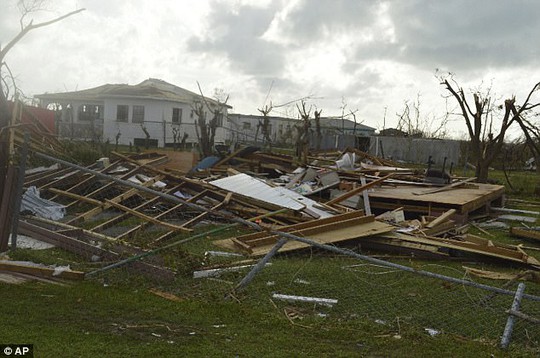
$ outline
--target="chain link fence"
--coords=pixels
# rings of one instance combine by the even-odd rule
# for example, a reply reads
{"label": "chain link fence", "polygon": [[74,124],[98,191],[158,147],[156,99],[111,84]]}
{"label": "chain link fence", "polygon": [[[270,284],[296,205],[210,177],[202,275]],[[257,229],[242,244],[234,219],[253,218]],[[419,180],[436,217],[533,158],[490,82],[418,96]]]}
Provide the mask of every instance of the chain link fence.
{"label": "chain link fence", "polygon": [[[115,167],[97,168],[92,172],[67,168],[62,171],[27,178],[27,183],[40,185],[43,197],[65,206],[66,216],[56,221],[23,216],[20,227],[24,233],[43,239],[84,258],[80,263],[89,278],[107,284],[126,283],[144,288],[153,288],[170,295],[207,301],[234,300],[266,310],[284,312],[288,319],[300,322],[302,318],[336,323],[353,320],[374,322],[398,337],[406,327],[414,327],[434,336],[448,334],[499,344],[507,323],[519,282],[495,281],[469,276],[460,262],[430,261],[401,256],[383,256],[384,260],[375,258],[381,252],[363,252],[360,239],[350,248],[334,245],[315,245],[301,250],[274,254],[262,259],[242,255],[227,249],[220,240],[250,232],[247,221],[233,219],[230,213],[219,211],[222,199],[211,193],[198,191],[188,183],[171,183],[161,176],[147,171],[143,168],[123,163]],[[511,336],[511,344],[521,345],[540,353],[540,326],[536,320],[540,315],[540,284],[526,282],[518,310]],[[470,261],[467,266],[500,270],[501,266],[481,265]],[[288,240],[310,240],[287,235]],[[126,186],[127,181],[135,187]]]}

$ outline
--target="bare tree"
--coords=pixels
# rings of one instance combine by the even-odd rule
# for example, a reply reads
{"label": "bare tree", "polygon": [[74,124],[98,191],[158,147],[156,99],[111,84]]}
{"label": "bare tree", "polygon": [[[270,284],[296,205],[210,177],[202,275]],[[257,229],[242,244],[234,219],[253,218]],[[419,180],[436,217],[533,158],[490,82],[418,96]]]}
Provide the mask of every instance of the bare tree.
{"label": "bare tree", "polygon": [[118,152],[118,151],[119,140],[121,136],[121,132],[119,129],[117,133],[115,136],[115,151]]}
{"label": "bare tree", "polygon": [[149,149],[149,145],[151,137],[151,136],[147,128],[147,127],[142,124],[141,123],[141,128],[145,135],[145,149],[147,150]]}
{"label": "bare tree", "polygon": [[311,107],[308,109],[306,109],[306,103],[303,99],[300,105],[296,104],[301,120],[301,124],[295,126],[297,133],[296,150],[296,154],[299,161],[303,164],[307,164],[308,160],[309,146],[310,120]]}
{"label": "bare tree", "polygon": [[[488,178],[488,170],[490,165],[500,153],[508,128],[518,119],[523,117],[527,112],[540,105],[538,102],[534,103],[530,102],[533,95],[540,87],[540,83],[535,84],[529,93],[522,105],[517,106],[515,96],[505,100],[503,104],[496,106],[490,95],[490,91],[484,94],[479,91],[472,92],[473,106],[472,108],[464,91],[453,78],[452,75],[440,78],[441,83],[457,102],[460,110],[459,115],[464,119],[469,135],[472,154],[476,163],[475,175],[478,182],[486,182]],[[499,121],[496,121],[496,116],[498,116]]]}
{"label": "bare tree", "polygon": [[257,129],[257,135],[258,135],[259,127],[263,136],[263,147],[271,149],[272,145],[271,132],[271,128],[270,119],[268,115],[273,110],[271,102],[270,105],[266,105],[262,108],[257,109],[263,116],[263,120],[258,122]]}
{"label": "bare tree", "polygon": [[[222,120],[224,115],[223,111],[228,101],[229,97],[228,95],[224,98],[223,92],[215,91],[217,94],[218,92],[223,96],[216,96],[216,104],[211,105],[204,95],[202,91],[199,83],[197,83],[201,96],[201,101],[194,104],[192,108],[197,118],[195,121],[195,126],[197,137],[199,141],[199,150],[202,157],[207,157],[214,154],[214,143],[216,130]],[[207,121],[206,117],[207,111],[211,114],[211,118]]]}
{"label": "bare tree", "polygon": [[[0,47],[0,75],[5,70],[10,73],[9,67],[6,65],[5,59],[9,51],[26,35],[33,30],[53,24],[85,10],[84,8],[70,12],[64,15],[55,18],[51,20],[39,23],[34,23],[33,20],[26,20],[31,14],[42,9],[45,2],[44,0],[18,0],[18,6],[21,12],[21,16],[19,20],[20,26],[20,30],[4,47]],[[7,90],[5,78],[2,74],[2,81],[0,81],[0,104],[2,111],[0,114],[0,126],[5,126],[7,124],[5,116],[7,112],[6,101],[7,101],[6,92]]]}
{"label": "bare tree", "polygon": [[424,116],[421,113],[421,97],[418,93],[416,100],[411,102],[407,99],[404,103],[404,107],[401,113],[397,113],[398,119],[397,129],[407,134],[407,136],[413,137],[434,138],[442,138],[446,136],[446,127],[448,123],[448,115],[439,118]]}
{"label": "bare tree", "polygon": [[[26,20],[32,13],[42,8],[43,0],[19,0],[18,5],[22,15],[19,20],[20,26],[20,31],[3,47],[0,46],[0,188],[2,188],[7,168],[9,155],[8,138],[9,132],[1,130],[9,125],[10,113],[7,100],[9,93],[9,87],[4,71],[8,74],[14,84],[13,76],[5,60],[10,50],[26,35],[33,30],[53,24],[84,10],[80,9],[55,18],[51,20],[39,23],[34,23],[33,20]],[[0,202],[2,194],[0,191]]]}
{"label": "bare tree", "polygon": [[[524,116],[517,114],[514,107],[513,113],[517,121],[523,132],[525,138],[525,142],[527,146],[531,152],[534,158],[534,162],[536,167],[537,179],[535,190],[536,195],[540,195],[540,126],[534,123]],[[534,113],[535,118],[540,114]],[[531,109],[534,107],[531,105]]]}
{"label": "bare tree", "polygon": [[319,110],[315,110],[314,113],[315,133],[316,138],[315,145],[316,150],[319,151],[321,148],[322,138],[321,121],[321,117],[322,109]]}

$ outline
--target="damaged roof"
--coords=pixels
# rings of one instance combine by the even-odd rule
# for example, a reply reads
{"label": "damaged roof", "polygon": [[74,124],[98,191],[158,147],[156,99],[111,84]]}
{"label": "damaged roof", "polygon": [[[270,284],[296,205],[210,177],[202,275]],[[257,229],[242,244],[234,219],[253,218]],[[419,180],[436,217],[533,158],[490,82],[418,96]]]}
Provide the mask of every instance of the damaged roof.
{"label": "damaged roof", "polygon": [[[107,98],[137,98],[165,100],[190,103],[201,100],[202,96],[198,94],[159,79],[150,78],[136,85],[122,84],[107,84],[92,88],[78,91],[55,93],[48,93],[35,95],[36,98],[49,101],[76,100],[101,101]],[[206,97],[205,100],[214,105],[219,105],[217,101]],[[229,108],[233,108],[230,105],[220,104]]]}

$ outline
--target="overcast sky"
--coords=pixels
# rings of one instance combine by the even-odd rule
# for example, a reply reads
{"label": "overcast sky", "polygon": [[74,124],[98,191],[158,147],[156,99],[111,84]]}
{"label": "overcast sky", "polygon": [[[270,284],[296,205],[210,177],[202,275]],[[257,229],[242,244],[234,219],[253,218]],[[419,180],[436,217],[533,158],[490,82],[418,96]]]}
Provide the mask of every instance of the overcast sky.
{"label": "overcast sky", "polygon": [[[507,98],[515,94],[520,102],[539,79],[540,1],[464,0],[392,0],[388,1],[353,0],[52,0],[47,3],[47,11],[38,12],[27,18],[39,22],[81,8],[85,11],[56,24],[30,32],[5,58],[26,96],[42,93],[80,90],[108,83],[136,84],[148,78],[158,78],[196,92],[198,81],[206,95],[211,96],[217,87],[230,95],[229,103],[235,112],[249,114],[271,102],[277,105],[308,96],[308,105],[324,110],[323,116],[339,115],[345,102],[347,112],[356,110],[357,120],[378,129],[395,126],[405,101],[413,101],[420,96],[422,118],[437,117],[446,112],[445,92],[435,77],[436,69],[443,73],[450,71],[464,88],[492,87],[497,98]],[[0,0],[0,42],[3,46],[18,33],[20,16],[16,0]],[[293,106],[277,107],[271,114],[297,116]],[[458,120],[449,125],[453,136],[461,136],[465,131]]]}

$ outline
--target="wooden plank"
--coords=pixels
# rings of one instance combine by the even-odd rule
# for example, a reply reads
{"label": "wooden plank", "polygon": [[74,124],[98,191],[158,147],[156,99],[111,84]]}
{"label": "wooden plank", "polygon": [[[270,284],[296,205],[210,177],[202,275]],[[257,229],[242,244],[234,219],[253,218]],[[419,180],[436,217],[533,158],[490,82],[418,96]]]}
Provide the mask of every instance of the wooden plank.
{"label": "wooden plank", "polygon": [[475,210],[486,206],[493,201],[502,198],[504,191],[504,186],[487,184],[477,184],[478,188],[454,188],[451,196],[447,193],[433,193],[419,196],[412,194],[416,187],[409,185],[401,185],[394,187],[378,187],[369,192],[370,203],[373,208],[389,210],[394,209],[402,205],[406,211],[411,211],[423,213],[430,213],[431,208],[436,211],[442,211],[450,209],[456,209],[458,213],[465,215]]}
{"label": "wooden plank", "polygon": [[420,229],[419,231],[428,236],[437,236],[445,233],[455,228],[456,228],[456,224],[454,221],[450,220],[436,226],[436,227],[432,228],[428,228]]}
{"label": "wooden plank", "polygon": [[459,181],[446,185],[445,186],[432,189],[430,189],[418,192],[413,192],[413,194],[418,195],[423,195],[442,192],[445,191],[464,185],[466,183],[476,180],[476,177],[472,177],[464,180]]}
{"label": "wooden plank", "polygon": [[[280,231],[288,232],[294,235],[308,237],[313,240],[320,243],[332,243],[365,236],[373,235],[394,230],[393,226],[381,222],[375,221],[373,216],[359,216],[360,212],[353,212],[328,218],[288,226],[280,229]],[[268,232],[260,232],[241,236],[229,241],[239,249],[256,256],[263,255],[270,250],[278,239],[277,235],[266,233]],[[294,250],[310,246],[290,239],[280,250],[280,252]]]}
{"label": "wooden plank", "polygon": [[[305,237],[336,236],[336,231],[338,230],[342,231],[350,227],[354,227],[354,230],[358,230],[358,233],[361,234],[363,230],[357,226],[367,223],[373,222],[375,221],[373,216],[367,216],[362,218],[353,218],[336,222],[331,222],[323,224],[322,225],[314,221],[312,226],[298,230],[288,231],[287,232],[297,236]],[[240,238],[236,238],[251,247],[256,247],[271,244],[277,242],[280,236],[276,235],[268,235],[260,238],[249,240],[243,240]]]}
{"label": "wooden plank", "polygon": [[511,227],[510,229],[510,233],[515,236],[531,239],[535,240],[540,241],[540,230],[526,229],[525,228]]}
{"label": "wooden plank", "polygon": [[[120,240],[126,238],[143,229],[151,223],[147,221],[136,226],[121,234],[116,237]],[[185,204],[178,204],[161,213],[154,217],[154,219],[159,219],[185,206]],[[207,190],[202,190],[204,191],[186,200],[188,202],[195,202],[206,195]],[[139,210],[146,205],[144,204],[132,209],[135,210]],[[170,232],[162,236],[169,237]],[[184,223],[180,226],[186,226]],[[174,230],[173,233],[177,231],[178,230]],[[189,228],[188,231],[192,231]],[[159,197],[156,199],[160,199]]]}
{"label": "wooden plank", "polygon": [[455,209],[451,209],[438,216],[438,217],[427,224],[426,227],[430,229],[434,228],[438,225],[443,223],[448,220],[449,220],[450,217],[456,213],[456,210]]}
{"label": "wooden plank", "polygon": [[[365,216],[362,211],[354,211],[352,212],[343,214],[315,221],[313,220],[292,225],[287,226],[280,228],[280,231],[286,232],[299,231],[299,230],[312,227],[316,225],[324,225],[330,223],[334,223],[344,221],[353,218],[364,218]],[[268,232],[257,232],[241,236],[239,239],[247,241],[263,237],[268,236]],[[372,221],[368,217],[366,220]]]}
{"label": "wooden plank", "polygon": [[[119,254],[101,248],[73,238],[57,233],[22,220],[18,223],[21,234],[26,235],[51,244],[90,260],[93,256],[97,256],[104,260],[109,261],[120,260],[121,258]],[[126,267],[140,273],[149,275],[152,277],[172,281],[174,278],[174,272],[166,268],[154,266],[141,261],[135,261]]]}
{"label": "wooden plank", "polygon": [[[115,182],[111,181],[106,184],[101,186],[95,190],[89,193],[85,193],[86,198],[87,197],[91,197],[104,192],[112,187],[116,185],[119,185]],[[140,172],[140,168],[139,167],[135,167],[130,170],[126,173],[123,174],[120,178],[124,180],[128,180],[131,177],[139,173]],[[68,208],[78,203],[75,201],[71,203],[66,205]],[[94,177],[94,175],[88,174],[84,174],[92,178]],[[110,172],[111,168],[109,168]]]}
{"label": "wooden plank", "polygon": [[104,203],[98,200],[97,200],[66,191],[54,188],[47,188],[46,190],[56,194],[80,201],[81,201],[95,205],[100,207],[104,205]]}
{"label": "wooden plank", "polygon": [[[348,240],[354,239],[386,233],[393,229],[393,227],[381,222],[375,221],[374,222],[364,223],[359,226],[353,226],[324,233],[310,235],[309,239],[322,244],[331,244]],[[278,252],[288,252],[301,249],[308,248],[310,245],[297,241],[289,240]],[[274,242],[270,245],[261,247],[254,249],[251,255],[256,256],[263,256],[274,246]]]}
{"label": "wooden plank", "polygon": [[60,227],[66,236],[68,232],[69,233],[75,234],[78,232],[93,238],[94,240],[98,240],[103,242],[114,243],[118,242],[112,237],[104,235],[103,234],[88,230],[79,228],[75,226],[65,223],[55,221],[34,216],[29,218],[25,218],[26,222],[33,223],[37,226],[47,225],[47,227],[54,228],[55,232]]}
{"label": "wooden plank", "polygon": [[53,268],[38,266],[30,265],[22,263],[6,261],[0,261],[0,270],[6,271],[23,273],[37,276],[46,277],[50,277],[63,278],[77,280],[84,280],[84,272],[79,271],[65,270],[58,270]]}
{"label": "wooden plank", "polygon": [[[91,180],[97,178],[93,175],[88,175],[86,178],[78,182],[65,190],[67,192],[73,193],[76,190],[84,185]],[[99,172],[103,172],[110,169],[112,167],[121,164],[119,163],[121,162],[117,161],[104,168],[98,169],[99,168],[95,168],[93,169]],[[51,198],[49,199],[55,201],[56,196]],[[96,166],[98,165],[93,165]]]}
{"label": "wooden plank", "polygon": [[330,205],[339,203],[345,200],[366,190],[376,185],[381,183],[390,178],[393,174],[394,173],[391,173],[381,178],[375,180],[365,185],[363,185],[355,189],[351,190],[346,193],[327,202],[326,201],[326,205]]}
{"label": "wooden plank", "polygon": [[0,252],[7,251],[9,243],[8,241],[12,225],[12,204],[14,193],[16,192],[15,188],[17,183],[18,172],[15,166],[9,164],[7,171],[3,188],[3,195],[1,196],[0,211]]}
{"label": "wooden plank", "polygon": [[489,243],[479,244],[475,242],[462,241],[432,237],[422,237],[399,233],[393,233],[390,237],[398,238],[400,240],[446,248],[455,249],[467,252],[521,263],[536,266],[540,266],[540,261],[539,261],[523,252],[516,249],[517,248],[511,249],[503,247],[499,247]]}
{"label": "wooden plank", "polygon": [[188,227],[193,225],[202,220],[206,217],[211,214],[212,211],[216,211],[220,209],[224,206],[228,204],[231,199],[233,195],[233,192],[229,192],[223,201],[214,206],[208,211],[203,212],[194,218],[191,219],[184,223],[182,226],[187,228]]}
{"label": "wooden plank", "polygon": [[135,210],[133,210],[125,206],[110,200],[105,200],[105,202],[111,206],[126,212],[132,215],[157,225],[163,226],[170,229],[190,232],[193,230],[183,227],[184,226],[179,226],[165,222],[159,220],[152,217],[146,215]]}
{"label": "wooden plank", "polygon": [[[132,197],[138,194],[139,190],[132,188],[125,192],[111,199],[106,200],[98,206],[68,221],[69,224],[75,223],[81,221],[86,221],[100,213],[109,208],[114,204],[119,203]],[[154,177],[141,185],[147,187],[152,185],[156,182],[162,179],[162,177]]]}
{"label": "wooden plank", "polygon": [[[97,225],[92,228],[93,231],[98,232],[104,230],[117,224],[125,220],[130,216],[126,213],[121,214],[116,216],[102,223]],[[139,205],[132,209],[139,210],[143,209],[148,206],[153,205],[163,199],[157,196]],[[173,187],[167,190],[166,193],[170,193],[175,191],[181,188],[184,183],[180,183],[180,184]]]}

